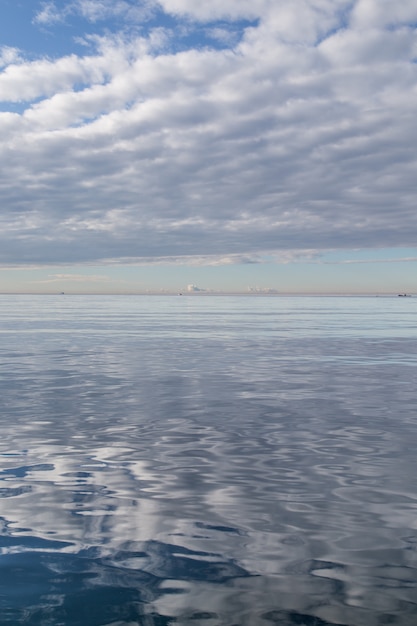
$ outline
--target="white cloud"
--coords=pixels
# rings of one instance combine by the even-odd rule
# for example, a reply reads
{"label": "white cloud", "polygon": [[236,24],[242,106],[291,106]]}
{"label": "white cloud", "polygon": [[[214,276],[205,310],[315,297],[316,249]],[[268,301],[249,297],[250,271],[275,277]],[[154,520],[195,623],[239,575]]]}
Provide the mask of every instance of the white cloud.
{"label": "white cloud", "polygon": [[90,57],[80,58],[72,55],[53,61],[45,60],[9,65],[0,76],[0,97],[3,102],[30,101],[39,98],[52,97],[63,90],[72,90],[76,84],[82,83],[101,82],[105,79],[105,72],[108,68],[108,63],[103,66],[102,57]]}
{"label": "white cloud", "polygon": [[105,282],[109,280],[108,276],[101,275],[95,275],[73,274],[53,274],[49,275],[47,279],[43,280],[34,281],[35,283],[42,284],[52,283],[59,282],[57,283],[72,282],[94,282]]}
{"label": "white cloud", "polygon": [[193,0],[160,0],[159,3],[167,13],[178,15],[184,15],[203,22],[221,19],[231,19],[256,18],[263,14],[266,7],[270,4],[271,0],[229,0],[225,2],[224,0],[210,0],[210,2],[196,2]]}
{"label": "white cloud", "polygon": [[41,8],[35,15],[33,20],[35,24],[44,25],[52,25],[63,21],[65,14],[59,11],[54,2],[50,1],[41,3]]}
{"label": "white cloud", "polygon": [[327,261],[322,263],[331,264],[368,264],[372,263],[373,264],[378,263],[376,264],[387,263],[408,263],[413,262],[413,263],[417,262],[417,257],[404,257],[402,258],[391,258],[369,259],[349,259],[338,261]]}
{"label": "white cloud", "polygon": [[[80,55],[26,62],[10,50],[2,55],[6,67],[0,75],[0,93],[5,111],[0,113],[0,183],[2,194],[0,263],[35,263],[133,259],[196,259],[196,263],[257,262],[266,254],[353,247],[414,246],[416,241],[415,182],[417,165],[415,112],[417,103],[416,29],[405,21],[413,19],[413,3],[406,3],[389,18],[388,3],[311,0],[197,3],[185,0],[166,0],[160,5],[179,19],[212,20],[260,19],[245,30],[241,42],[223,50],[205,46],[171,51],[168,31],[160,27],[138,37],[117,33],[103,37],[86,33],[84,40],[95,47]],[[111,8],[108,2],[77,2],[77,9],[94,20]],[[207,26],[213,33],[228,30],[224,24]],[[123,2],[111,5],[122,13],[127,7]]]}
{"label": "white cloud", "polygon": [[94,22],[105,19],[121,17],[127,20],[141,20],[149,16],[154,3],[150,1],[134,2],[129,2],[125,0],[74,0],[70,5],[73,12],[77,12],[89,21]]}
{"label": "white cloud", "polygon": [[143,0],[139,3],[126,0],[69,0],[62,7],[58,7],[54,1],[43,2],[39,11],[35,13],[34,19],[34,23],[44,26],[51,26],[60,22],[64,22],[72,16],[79,16],[90,22],[94,23],[114,18],[130,21],[140,21],[149,17],[154,9],[154,2]]}
{"label": "white cloud", "polygon": [[11,64],[19,63],[21,61],[21,57],[19,49],[14,47],[6,46],[0,46],[0,69]]}
{"label": "white cloud", "polygon": [[397,26],[410,24],[414,25],[417,20],[417,6],[415,0],[403,0],[397,3],[390,0],[358,0],[353,4],[352,17],[352,25],[357,28],[367,29],[382,28],[389,26]]}
{"label": "white cloud", "polygon": [[249,293],[266,294],[270,294],[279,293],[278,289],[273,288],[253,286],[248,286],[247,290]]}

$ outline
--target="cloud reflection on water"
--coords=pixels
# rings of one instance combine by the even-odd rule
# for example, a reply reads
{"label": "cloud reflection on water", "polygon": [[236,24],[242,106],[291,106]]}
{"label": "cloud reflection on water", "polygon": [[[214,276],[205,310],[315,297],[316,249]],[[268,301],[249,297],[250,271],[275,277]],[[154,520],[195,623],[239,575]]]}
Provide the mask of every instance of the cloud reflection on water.
{"label": "cloud reflection on water", "polygon": [[[20,365],[14,370],[4,367],[1,399],[3,406],[0,485],[0,564],[6,583],[0,597],[5,623],[102,625],[107,624],[237,624],[244,626],[279,624],[378,626],[384,620],[400,626],[411,626],[417,614],[415,599],[417,542],[413,403],[415,368],[410,367],[410,342],[394,338],[388,346],[372,340],[326,336],[315,340],[297,323],[285,340],[269,334],[230,337],[230,319],[213,340],[207,324],[196,339],[180,335],[175,314],[173,324],[178,334],[167,349],[165,337],[141,335],[129,321],[124,332],[113,337],[110,324],[104,347],[102,333],[84,333],[84,350],[73,346],[71,334],[23,339],[17,331],[6,347]],[[263,312],[254,301],[245,304],[262,324]],[[166,308],[160,309],[154,323],[169,324]],[[404,350],[405,364],[392,360],[392,347],[397,356]],[[72,322],[76,330],[86,322],[74,315]],[[241,314],[231,309],[237,326]],[[85,303],[76,304],[85,316]]]}

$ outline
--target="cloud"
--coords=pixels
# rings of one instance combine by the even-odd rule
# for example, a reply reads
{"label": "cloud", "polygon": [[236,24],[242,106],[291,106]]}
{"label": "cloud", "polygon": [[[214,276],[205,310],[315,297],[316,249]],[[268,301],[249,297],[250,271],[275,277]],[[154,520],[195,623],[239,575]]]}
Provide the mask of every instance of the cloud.
{"label": "cloud", "polygon": [[76,83],[90,83],[96,80],[101,81],[105,78],[98,59],[89,58],[80,59],[72,55],[55,61],[41,60],[28,63],[10,64],[0,76],[0,88],[3,101],[8,102],[31,102],[41,97],[46,104],[48,97],[54,97],[62,93],[70,94]]}
{"label": "cloud", "polygon": [[387,263],[404,263],[417,262],[417,257],[404,257],[402,258],[391,258],[369,259],[349,259],[338,261],[323,261],[323,263],[328,264],[367,264],[371,263],[373,264],[378,263],[376,264]]}
{"label": "cloud", "polygon": [[65,12],[60,12],[54,2],[50,1],[46,2],[41,2],[41,9],[35,13],[33,20],[34,24],[45,25],[52,25],[60,22],[64,20],[65,16]]}
{"label": "cloud", "polygon": [[89,21],[94,22],[111,18],[121,18],[125,20],[136,21],[141,21],[147,18],[151,15],[154,8],[154,3],[150,1],[134,2],[126,0],[76,0],[70,4],[73,12],[78,13]]}
{"label": "cloud", "polygon": [[256,287],[252,286],[248,286],[247,290],[249,293],[264,294],[273,294],[280,293],[279,290],[275,289],[276,288],[260,287],[256,286]]}
{"label": "cloud", "polygon": [[73,274],[53,274],[49,275],[47,279],[34,281],[32,282],[39,284],[43,284],[59,282],[59,283],[68,282],[83,282],[81,283],[90,282],[106,282],[108,279],[108,277],[101,275],[95,275]]}
{"label": "cloud", "polygon": [[117,19],[136,22],[150,17],[152,11],[155,7],[153,2],[149,2],[143,1],[139,3],[126,0],[73,0],[65,3],[63,7],[58,7],[55,2],[49,1],[41,3],[41,9],[35,13],[33,20],[35,24],[46,26],[52,26],[57,23],[66,21],[73,16],[81,17],[91,23],[112,19]]}
{"label": "cloud", "polygon": [[21,57],[19,49],[14,47],[6,46],[0,46],[0,68],[13,64],[17,64],[21,61]]}
{"label": "cloud", "polygon": [[[192,33],[193,20],[218,37],[234,29],[238,20],[253,20],[240,26],[244,35],[221,48],[191,41],[179,49],[171,30],[158,21],[139,36],[122,30],[104,35],[86,31],[83,38],[91,47],[80,53],[26,62],[10,51],[1,55],[6,68],[0,73],[0,94],[3,102],[0,114],[0,170],[1,206],[0,263],[13,265],[130,260],[159,262],[163,259],[196,259],[196,263],[259,262],[267,255],[302,255],[304,250],[319,251],[354,248],[413,247],[417,238],[417,215],[415,210],[417,71],[417,41],[414,3],[406,2],[391,12],[386,2],[311,0],[197,3],[186,0],[162,0],[159,6]],[[80,2],[68,4],[92,23],[112,11],[126,12],[138,3]],[[157,11],[157,5],[146,4],[145,9]]]}
{"label": "cloud", "polygon": [[215,20],[226,19],[232,20],[248,18],[256,18],[264,13],[266,8],[271,4],[271,0],[259,0],[255,1],[249,0],[229,0],[225,2],[222,0],[212,0],[209,2],[201,2],[197,3],[192,0],[160,0],[160,4],[166,13],[188,17],[203,22],[210,22]]}
{"label": "cloud", "polygon": [[393,4],[388,0],[359,0],[353,5],[352,16],[352,25],[357,28],[364,29],[384,28],[385,27],[410,25],[410,27],[414,27],[417,19],[417,8],[416,3],[412,0],[404,0],[400,3]]}

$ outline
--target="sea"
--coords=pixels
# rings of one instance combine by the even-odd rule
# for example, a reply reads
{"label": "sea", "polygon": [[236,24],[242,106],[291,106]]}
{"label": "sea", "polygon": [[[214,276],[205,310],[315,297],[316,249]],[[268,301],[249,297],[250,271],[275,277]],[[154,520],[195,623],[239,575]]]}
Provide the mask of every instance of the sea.
{"label": "sea", "polygon": [[417,297],[319,297],[187,295],[181,296],[98,296],[93,295],[0,295],[0,625],[55,626],[417,626]]}

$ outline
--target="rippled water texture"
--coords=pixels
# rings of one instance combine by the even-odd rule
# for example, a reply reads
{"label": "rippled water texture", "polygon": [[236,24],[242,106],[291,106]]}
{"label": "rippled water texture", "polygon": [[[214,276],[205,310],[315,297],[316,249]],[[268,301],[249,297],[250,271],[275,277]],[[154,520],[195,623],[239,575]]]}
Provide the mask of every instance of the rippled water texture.
{"label": "rippled water texture", "polygon": [[197,297],[0,296],[1,393],[0,484],[0,624],[91,626],[118,625],[329,626],[417,625],[417,369],[417,298],[365,298]]}

